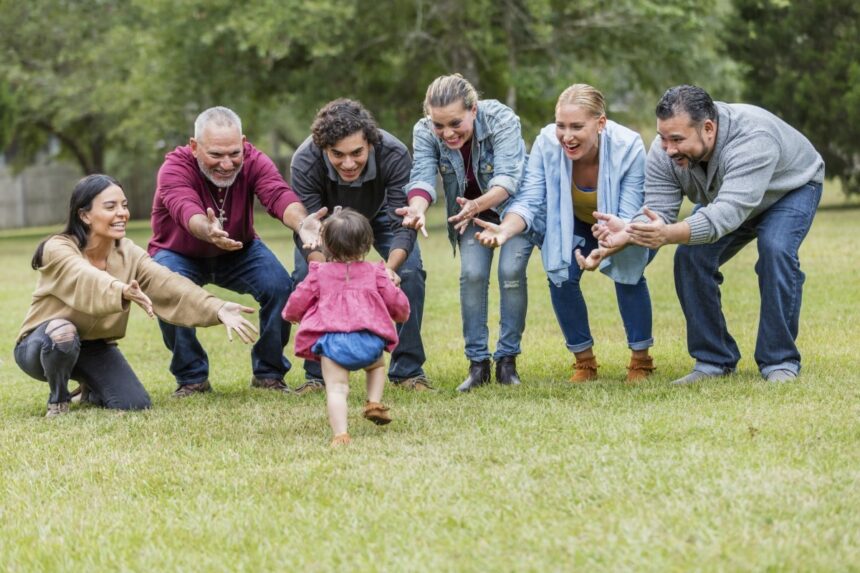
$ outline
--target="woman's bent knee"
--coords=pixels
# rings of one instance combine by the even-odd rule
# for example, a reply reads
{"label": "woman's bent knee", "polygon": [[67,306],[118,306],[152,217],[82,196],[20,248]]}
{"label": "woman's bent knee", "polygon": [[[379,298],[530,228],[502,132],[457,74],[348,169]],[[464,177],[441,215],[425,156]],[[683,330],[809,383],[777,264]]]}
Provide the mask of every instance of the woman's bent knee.
{"label": "woman's bent knee", "polygon": [[74,347],[78,334],[77,329],[73,323],[65,319],[53,319],[48,322],[45,328],[45,333],[51,340],[56,348],[64,352],[68,352]]}

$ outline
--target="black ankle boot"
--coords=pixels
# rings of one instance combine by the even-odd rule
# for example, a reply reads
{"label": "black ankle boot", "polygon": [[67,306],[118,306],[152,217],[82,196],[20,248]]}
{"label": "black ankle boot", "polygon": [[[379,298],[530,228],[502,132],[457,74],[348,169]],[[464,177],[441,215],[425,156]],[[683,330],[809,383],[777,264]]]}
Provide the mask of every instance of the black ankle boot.
{"label": "black ankle boot", "polygon": [[495,366],[495,375],[497,383],[508,385],[517,385],[522,384],[516,369],[516,356],[505,356],[496,361]]}
{"label": "black ankle boot", "polygon": [[457,391],[462,392],[466,392],[483,385],[489,382],[490,378],[490,359],[480,361],[471,361],[468,375],[462,384],[457,387]]}

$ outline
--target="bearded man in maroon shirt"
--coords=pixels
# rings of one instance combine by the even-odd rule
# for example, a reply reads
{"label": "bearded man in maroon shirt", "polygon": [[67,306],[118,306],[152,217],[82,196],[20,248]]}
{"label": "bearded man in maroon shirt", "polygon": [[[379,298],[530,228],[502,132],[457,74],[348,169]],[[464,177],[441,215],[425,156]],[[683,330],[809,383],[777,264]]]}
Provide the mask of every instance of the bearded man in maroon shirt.
{"label": "bearded man in maroon shirt", "polygon": [[[235,292],[252,295],[259,305],[260,336],[251,351],[252,387],[289,392],[283,378],[292,365],[282,353],[289,339],[290,324],[282,320],[280,314],[292,289],[291,276],[256,233],[253,226],[253,208],[255,196],[269,214],[300,235],[302,241],[311,245],[316,242],[324,210],[309,216],[297,196],[285,181],[270,158],[246,141],[238,115],[226,107],[213,107],[200,114],[194,123],[194,135],[187,146],[178,147],[167,155],[158,173],[151,220],[153,236],[147,249],[155,261],[201,285],[210,283]],[[192,328],[178,327],[159,320],[165,344],[173,355],[169,369],[179,385],[173,396],[182,397],[210,391],[208,357]]]}

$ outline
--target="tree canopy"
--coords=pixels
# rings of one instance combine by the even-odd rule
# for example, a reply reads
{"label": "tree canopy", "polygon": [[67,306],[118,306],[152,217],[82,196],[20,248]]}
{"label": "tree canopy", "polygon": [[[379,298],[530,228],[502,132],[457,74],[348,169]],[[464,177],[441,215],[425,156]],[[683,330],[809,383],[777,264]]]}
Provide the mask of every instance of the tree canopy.
{"label": "tree canopy", "polygon": [[742,65],[745,97],[750,103],[759,105],[779,115],[809,138],[824,158],[828,175],[840,177],[846,193],[860,193],[860,140],[857,127],[860,122],[860,7],[855,0],[817,0],[813,2],[790,2],[783,0],[734,0],[735,11],[728,20],[725,30],[727,53]]}
{"label": "tree canopy", "polygon": [[611,116],[627,123],[652,125],[655,98],[669,85],[692,82],[707,87],[716,97],[731,98],[737,94],[733,64],[720,53],[719,34],[725,0],[633,0],[568,2],[557,0],[387,0],[257,0],[243,4],[228,0],[34,0],[28,3],[0,0],[0,144],[14,148],[16,162],[27,163],[50,135],[61,141],[63,152],[79,164],[83,172],[106,171],[122,176],[132,166],[154,170],[167,149],[187,141],[195,115],[210,105],[228,105],[242,115],[246,134],[264,148],[273,140],[294,148],[306,137],[313,114],[323,103],[340,96],[361,99],[384,127],[410,144],[412,124],[419,118],[426,85],[437,75],[459,71],[472,81],[484,97],[500,99],[518,110],[529,143],[541,126],[552,121],[555,100],[564,87],[575,82],[590,82],[606,94]]}

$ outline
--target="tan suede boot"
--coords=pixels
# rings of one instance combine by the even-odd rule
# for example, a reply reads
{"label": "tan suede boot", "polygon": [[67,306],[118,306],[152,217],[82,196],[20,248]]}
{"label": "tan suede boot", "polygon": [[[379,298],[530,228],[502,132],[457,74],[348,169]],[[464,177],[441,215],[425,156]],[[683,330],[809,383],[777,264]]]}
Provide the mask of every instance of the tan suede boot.
{"label": "tan suede boot", "polygon": [[631,384],[635,384],[644,380],[656,369],[653,363],[653,359],[650,355],[645,358],[640,358],[632,357],[627,368],[628,372],[626,380],[626,383]]}
{"label": "tan suede boot", "polygon": [[569,380],[571,383],[583,383],[594,380],[598,378],[597,372],[598,364],[595,357],[593,355],[592,357],[576,361],[573,365],[573,373]]}

